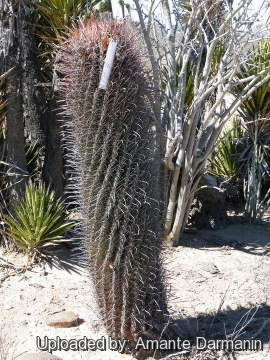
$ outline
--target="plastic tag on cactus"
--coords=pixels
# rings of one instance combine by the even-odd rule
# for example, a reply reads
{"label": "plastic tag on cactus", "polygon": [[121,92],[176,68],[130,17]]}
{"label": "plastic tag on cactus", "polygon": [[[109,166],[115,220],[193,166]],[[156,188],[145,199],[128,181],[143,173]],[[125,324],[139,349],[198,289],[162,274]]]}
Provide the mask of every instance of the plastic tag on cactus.
{"label": "plastic tag on cactus", "polygon": [[117,46],[117,42],[110,41],[108,47],[104,65],[99,86],[99,89],[103,89],[106,90],[111,72],[115,56]]}

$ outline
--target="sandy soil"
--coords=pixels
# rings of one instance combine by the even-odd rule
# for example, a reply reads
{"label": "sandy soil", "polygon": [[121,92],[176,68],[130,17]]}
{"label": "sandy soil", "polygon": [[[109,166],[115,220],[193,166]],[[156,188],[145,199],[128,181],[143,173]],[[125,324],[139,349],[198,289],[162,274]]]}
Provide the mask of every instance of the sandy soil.
{"label": "sandy soil", "polygon": [[[195,338],[199,336],[209,339],[224,339],[225,335],[230,339],[260,339],[263,345],[263,351],[255,352],[247,352],[239,351],[234,354],[236,359],[270,359],[268,349],[270,342],[270,299],[269,248],[270,236],[270,219],[266,218],[264,222],[258,225],[249,225],[241,223],[241,218],[237,218],[237,222],[222,230],[193,231],[185,233],[179,247],[163,249],[163,256],[171,292],[169,299],[170,314],[175,321],[174,329],[181,339],[188,339],[192,345]],[[20,273],[20,269],[26,262],[26,258],[20,254],[4,252],[4,249],[0,249],[0,301],[2,351],[8,352],[7,359],[19,359],[20,355],[26,352],[40,352],[36,343],[36,337],[54,339],[58,336],[63,339],[80,339],[85,336],[89,339],[99,339],[106,334],[99,319],[98,311],[87,272],[78,262],[74,252],[63,246],[57,255],[62,262],[62,268],[46,265],[37,266],[30,271]],[[79,359],[86,360],[110,359],[129,360],[132,356],[120,354],[116,351],[108,351],[78,352],[69,350],[52,352],[65,360]],[[70,328],[54,328],[46,325],[47,316],[64,310],[71,311],[79,315],[78,324]],[[225,353],[208,351],[187,353],[185,358],[180,354],[169,357],[169,359],[225,359]],[[227,358],[235,358],[229,354]]]}

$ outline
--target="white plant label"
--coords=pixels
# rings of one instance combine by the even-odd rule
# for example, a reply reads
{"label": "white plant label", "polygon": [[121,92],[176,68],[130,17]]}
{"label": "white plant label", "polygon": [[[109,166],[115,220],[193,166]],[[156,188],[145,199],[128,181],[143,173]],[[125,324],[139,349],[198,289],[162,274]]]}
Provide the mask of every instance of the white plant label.
{"label": "white plant label", "polygon": [[109,44],[104,64],[100,82],[99,87],[99,89],[103,89],[106,90],[111,72],[115,56],[117,46],[117,42],[110,41]]}

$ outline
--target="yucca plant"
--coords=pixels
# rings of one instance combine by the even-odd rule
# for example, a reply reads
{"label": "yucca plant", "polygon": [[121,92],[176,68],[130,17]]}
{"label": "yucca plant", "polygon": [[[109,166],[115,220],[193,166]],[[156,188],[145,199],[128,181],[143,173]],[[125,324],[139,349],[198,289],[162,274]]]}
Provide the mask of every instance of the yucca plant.
{"label": "yucca plant", "polygon": [[[257,118],[266,118],[270,117],[270,102],[269,81],[258,87],[247,100],[243,102],[238,111],[241,115],[245,122],[249,122],[250,120],[254,120],[255,115],[257,114]],[[257,45],[254,45],[250,52],[250,57],[249,61],[241,65],[239,73],[237,75],[238,80],[242,80],[250,76],[255,75],[262,71],[268,67],[270,63],[270,39],[260,41]],[[243,91],[245,86],[243,81],[242,83],[238,82],[234,89],[233,94],[237,94]],[[256,83],[259,83],[261,79],[259,76]],[[254,124],[250,123],[249,126],[254,128]],[[270,70],[264,75],[265,76],[270,74]]]}
{"label": "yucca plant", "polygon": [[[244,192],[246,195],[246,218],[251,222],[256,221],[257,214],[260,219],[263,212],[267,210],[268,204],[267,198],[262,199],[262,187],[269,182],[270,177],[270,102],[269,81],[258,87],[247,100],[242,103],[238,111],[243,121],[244,133],[242,140],[243,145],[242,150],[238,155],[239,163],[239,168],[244,184]],[[241,66],[237,77],[240,81],[247,77],[255,75],[270,66],[270,38],[260,42],[250,50],[250,60]],[[244,83],[236,82],[233,94],[237,96],[243,91]],[[257,84],[263,79],[259,76],[256,82]],[[270,74],[270,70],[268,70],[265,76]],[[262,202],[265,205],[261,206]]]}
{"label": "yucca plant", "polygon": [[45,80],[51,80],[56,46],[61,44],[63,39],[66,35],[68,29],[71,28],[79,17],[92,11],[94,6],[98,4],[101,0],[40,0],[33,3],[32,17],[33,31],[36,37],[36,41]]}
{"label": "yucca plant", "polygon": [[68,230],[73,227],[73,222],[67,221],[66,208],[63,202],[55,197],[55,193],[49,188],[46,189],[43,184],[36,186],[31,183],[26,188],[24,195],[20,198],[18,202],[13,205],[14,212],[14,216],[10,215],[4,215],[6,228],[5,232],[14,242],[19,249],[26,251],[33,262],[44,255],[48,254],[47,248],[58,244],[63,241],[63,234]]}
{"label": "yucca plant", "polygon": [[[260,163],[263,167],[262,172],[269,175],[269,164],[270,154],[269,150],[270,138],[270,101],[269,82],[267,82],[257,88],[247,100],[242,103],[238,111],[243,121],[243,125],[245,129],[245,146],[241,155],[240,156],[240,161],[242,162],[241,171],[244,177],[246,177],[249,171],[252,161],[255,137],[258,144],[262,147],[261,152],[263,154],[263,158]],[[246,64],[242,65],[238,74],[237,77],[240,81],[249,76],[255,75],[266,68],[270,66],[270,40],[268,39],[258,43],[250,52],[250,59]],[[237,95],[241,93],[244,87],[244,83],[237,83],[232,94]],[[261,79],[259,76],[256,82],[258,83]],[[270,70],[269,70],[265,76],[270,74]]]}
{"label": "yucca plant", "polygon": [[243,130],[240,119],[234,118],[232,122],[225,126],[220,136],[214,151],[212,155],[209,159],[210,166],[207,168],[207,172],[215,176],[222,178],[228,182],[237,183],[240,178],[239,165],[240,167],[238,155],[242,147],[241,144],[241,140],[243,137]]}
{"label": "yucca plant", "polygon": [[39,161],[42,151],[38,144],[38,141],[34,141],[27,144],[26,145],[26,153],[27,169],[30,176],[31,181],[35,181],[40,180],[40,168]]}
{"label": "yucca plant", "polygon": [[263,155],[261,152],[262,149],[255,140],[254,145],[254,149],[252,155],[252,161],[246,181],[244,178],[244,194],[246,202],[245,207],[245,217],[250,223],[262,221],[261,220],[263,216],[270,206],[270,188],[267,192],[263,197],[262,195],[262,188],[261,184],[263,179],[264,173],[262,173],[262,168],[261,163],[263,159]]}

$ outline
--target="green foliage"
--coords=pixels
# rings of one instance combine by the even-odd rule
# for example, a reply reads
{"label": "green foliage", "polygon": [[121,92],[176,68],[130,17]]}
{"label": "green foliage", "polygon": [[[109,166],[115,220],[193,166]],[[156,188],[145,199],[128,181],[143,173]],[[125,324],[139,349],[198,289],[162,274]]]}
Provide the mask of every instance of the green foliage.
{"label": "green foliage", "polygon": [[[184,100],[184,115],[188,111],[194,99],[194,79],[196,72],[196,60],[194,61],[193,59],[188,61],[186,68],[186,74],[185,85],[183,91],[185,95]],[[224,47],[220,44],[216,46],[213,58],[211,65],[211,77],[216,76],[221,59],[224,53]],[[180,87],[179,86],[179,79],[183,76],[182,71],[182,62],[180,61],[176,66],[176,88]],[[168,70],[164,66],[162,74],[162,90],[166,89],[168,78]],[[198,76],[198,80],[200,81],[202,75],[203,69],[203,64],[199,64],[201,65]]]}
{"label": "green foliage", "polygon": [[76,21],[83,15],[85,15],[92,10],[94,6],[98,4],[101,0],[40,0],[33,3],[32,16],[33,30],[36,37],[36,42],[42,68],[45,79],[51,80],[56,46],[61,44],[69,29],[73,27]]}
{"label": "green foliage", "polygon": [[68,230],[73,227],[73,223],[66,220],[66,209],[64,203],[55,197],[55,193],[41,184],[37,186],[29,184],[26,189],[25,193],[13,207],[14,211],[14,217],[10,215],[4,215],[6,226],[5,232],[14,242],[17,247],[26,251],[30,256],[34,256],[45,253],[46,248],[60,243],[63,239],[63,234]]}
{"label": "green foliage", "polygon": [[261,149],[260,151],[262,158],[261,156],[261,160],[256,164],[261,167],[260,171],[262,175],[262,184],[266,181],[270,181],[270,118],[268,119],[260,119],[249,122],[247,121],[243,123],[244,132],[244,136],[241,140],[242,144],[241,151],[238,155],[239,163],[239,170],[241,174],[242,179],[245,179],[250,171],[252,165],[253,159],[254,146],[255,142]]}
{"label": "green foliage", "polygon": [[212,77],[216,76],[220,65],[221,60],[224,55],[225,51],[225,46],[220,43],[215,47],[214,54],[212,59],[211,68],[211,77]]}
{"label": "green foliage", "polygon": [[209,161],[212,166],[206,170],[213,175],[234,183],[238,182],[240,176],[239,167],[239,162],[238,155],[240,148],[239,142],[243,135],[243,130],[241,126],[241,120],[236,118],[231,123],[225,126],[219,138],[218,142],[212,155]]}
{"label": "green foliage", "polygon": [[38,176],[39,169],[38,165],[39,157],[40,159],[42,149],[39,147],[38,142],[37,140],[26,145],[26,153],[27,169],[31,179],[33,182]]}
{"label": "green foliage", "polygon": [[112,9],[111,0],[104,0],[100,3],[99,8],[99,12],[112,12]]}
{"label": "green foliage", "polygon": [[[242,103],[238,111],[242,119],[245,130],[245,137],[243,150],[239,157],[242,164],[241,171],[245,178],[251,166],[254,148],[255,137],[256,141],[261,148],[261,153],[263,157],[262,161],[260,161],[261,166],[263,166],[262,172],[266,175],[269,171],[269,165],[270,153],[269,149],[270,141],[270,99],[269,82],[265,82],[256,89],[249,98]],[[270,66],[270,40],[265,40],[252,48],[249,61],[241,66],[240,71],[237,75],[237,79],[241,80],[250,76],[255,75],[259,72]],[[233,92],[234,95],[240,95],[244,88],[245,84],[238,83]],[[255,84],[257,84],[262,78],[258,77]],[[270,70],[264,75],[265,76],[270,74]]]}
{"label": "green foliage", "polygon": [[[255,121],[255,119],[266,118],[270,118],[270,101],[269,82],[265,82],[264,84],[259,86],[252,94],[248,99],[244,101],[240,107],[239,112],[245,122]],[[241,65],[239,73],[237,75],[237,79],[242,80],[256,74],[270,66],[270,40],[264,40],[257,44],[250,52],[250,57],[249,61]],[[238,95],[242,92],[246,85],[245,81],[244,83],[238,83],[234,89],[233,94]],[[249,132],[252,131],[254,135],[254,123],[246,125],[251,129],[248,129]],[[259,77],[255,83],[256,84],[263,78]],[[270,69],[264,76],[264,77],[270,74]],[[260,126],[265,126],[261,121]]]}
{"label": "green foliage", "polygon": [[35,32],[44,40],[49,43],[51,42],[56,43],[61,42],[64,34],[66,33],[67,29],[71,27],[75,19],[77,19],[87,10],[91,10],[99,1],[79,0],[40,0],[35,3],[35,10],[33,14],[33,24]]}
{"label": "green foliage", "polygon": [[[189,61],[187,65],[186,72],[186,82],[184,91],[185,93],[184,104],[184,111],[186,112],[192,102],[194,95],[194,83],[195,67],[193,62]],[[168,71],[166,67],[163,68],[162,77],[162,90],[165,90],[167,85],[168,77]],[[176,87],[180,86],[179,85],[179,78],[181,73],[182,67],[182,63],[176,65]]]}
{"label": "green foliage", "polygon": [[264,174],[261,164],[263,160],[262,147],[258,145],[256,141],[254,143],[252,157],[252,163],[248,173],[247,180],[244,180],[244,194],[246,202],[245,207],[245,218],[251,223],[259,222],[262,218],[265,213],[268,209],[270,205],[270,188],[267,192],[263,197],[262,194],[262,186],[261,186]]}
{"label": "green foliage", "polygon": [[[244,192],[246,200],[246,218],[253,222],[260,219],[269,206],[268,193],[263,198],[263,186],[269,182],[270,178],[270,97],[269,87],[270,82],[269,81],[261,85],[253,92],[251,96],[242,103],[238,111],[243,121],[244,131],[242,151],[238,155],[240,165],[239,168],[244,184]],[[236,79],[241,80],[257,74],[270,66],[270,40],[267,39],[260,42],[250,50],[250,56],[249,61],[242,65]],[[237,83],[232,94],[239,96],[244,89],[245,83]],[[254,86],[256,86],[262,78],[258,76]],[[265,76],[270,74],[270,70],[268,70]]]}

